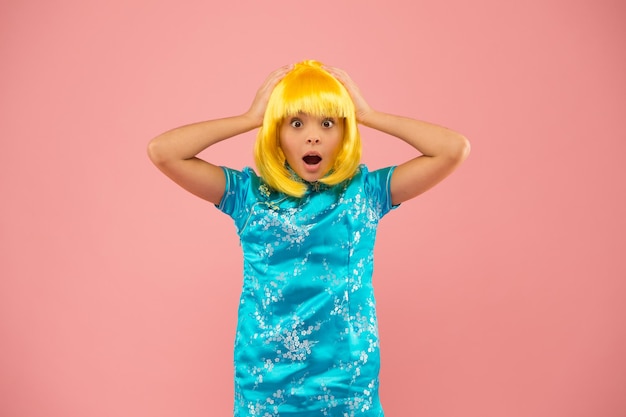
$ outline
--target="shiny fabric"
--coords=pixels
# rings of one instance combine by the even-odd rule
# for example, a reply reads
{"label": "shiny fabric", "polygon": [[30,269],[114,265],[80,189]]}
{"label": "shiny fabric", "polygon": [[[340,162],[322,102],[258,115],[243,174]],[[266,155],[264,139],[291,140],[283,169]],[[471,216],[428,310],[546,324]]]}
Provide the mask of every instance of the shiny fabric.
{"label": "shiny fabric", "polygon": [[363,164],[351,181],[332,187],[311,183],[307,195],[299,199],[272,192],[250,168],[238,171],[223,167],[226,177],[226,191],[218,208],[233,218],[240,238],[244,257],[243,280],[234,350],[235,380],[234,416],[290,417],[339,416],[379,417],[384,415],[379,399],[379,342],[372,280],[374,244],[378,222],[392,207],[389,186],[393,167],[370,172]]}

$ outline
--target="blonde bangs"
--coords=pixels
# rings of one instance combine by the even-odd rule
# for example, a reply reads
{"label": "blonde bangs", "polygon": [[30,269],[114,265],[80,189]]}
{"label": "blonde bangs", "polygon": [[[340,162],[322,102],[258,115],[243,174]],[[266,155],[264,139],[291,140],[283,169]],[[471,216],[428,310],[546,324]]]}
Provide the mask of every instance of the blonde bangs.
{"label": "blonde bangs", "polygon": [[323,117],[344,118],[344,137],[342,146],[330,174],[318,181],[330,185],[336,185],[352,177],[356,171],[360,162],[361,150],[360,137],[356,121],[354,104],[348,92],[340,82],[322,68],[321,63],[314,61],[304,61],[294,65],[294,69],[285,76],[274,89],[269,99],[263,123],[257,137],[254,152],[255,162],[260,175],[269,186],[278,191],[294,197],[301,197],[306,193],[308,186],[292,174],[285,165],[285,156],[280,148],[279,127],[285,118],[302,113]]}
{"label": "blonde bangs", "polygon": [[276,89],[276,103],[272,108],[274,120],[279,120],[302,113],[308,114],[319,117],[333,117],[344,118],[354,113],[354,106],[345,87],[329,74],[319,69],[305,68],[299,71],[297,67],[290,73]]}

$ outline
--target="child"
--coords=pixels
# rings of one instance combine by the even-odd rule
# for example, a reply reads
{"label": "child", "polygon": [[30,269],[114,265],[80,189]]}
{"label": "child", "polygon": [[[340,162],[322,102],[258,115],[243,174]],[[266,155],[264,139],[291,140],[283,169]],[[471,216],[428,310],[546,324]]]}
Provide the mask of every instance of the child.
{"label": "child", "polygon": [[[244,274],[235,345],[235,416],[383,416],[378,394],[379,352],[376,314],[372,282],[374,242],[378,221],[391,209],[429,189],[453,171],[466,158],[470,144],[461,134],[431,124],[372,110],[347,72],[312,61],[304,61],[272,72],[257,93],[249,110],[242,115],[188,125],[162,134],[151,141],[148,155],[160,170],[185,189],[210,202],[234,219],[244,255]],[[399,138],[415,148],[421,154],[399,166],[370,171],[360,163],[361,145],[357,122]],[[260,127],[253,153],[260,176],[249,168],[238,171],[208,163],[195,156],[217,142]]]}

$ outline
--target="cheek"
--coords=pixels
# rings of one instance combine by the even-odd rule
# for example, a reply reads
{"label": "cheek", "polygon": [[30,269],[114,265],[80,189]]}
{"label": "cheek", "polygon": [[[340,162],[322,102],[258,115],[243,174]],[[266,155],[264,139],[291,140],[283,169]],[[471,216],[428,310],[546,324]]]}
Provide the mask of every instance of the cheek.
{"label": "cheek", "polygon": [[290,142],[290,141],[288,137],[282,137],[278,139],[278,146],[281,150],[281,151],[285,153],[289,153],[290,147],[291,149]]}
{"label": "cheek", "polygon": [[334,138],[335,153],[341,152],[340,151],[343,146],[343,132],[339,134]]}

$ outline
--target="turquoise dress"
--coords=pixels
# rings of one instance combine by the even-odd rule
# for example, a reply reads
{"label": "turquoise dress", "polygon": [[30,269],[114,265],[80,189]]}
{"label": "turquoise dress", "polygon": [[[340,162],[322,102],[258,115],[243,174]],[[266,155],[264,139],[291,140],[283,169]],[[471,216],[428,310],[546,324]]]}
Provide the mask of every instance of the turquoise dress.
{"label": "turquoise dress", "polygon": [[390,183],[393,167],[370,172],[362,164],[351,180],[333,187],[311,183],[306,195],[298,200],[273,191],[248,167],[241,171],[224,168],[227,188],[218,208],[234,220],[243,250],[243,286],[240,301],[234,351],[235,379],[234,417],[289,417],[340,416],[379,417],[384,415],[378,396],[380,357],[375,301],[372,283],[374,243],[379,220],[391,209]]}

